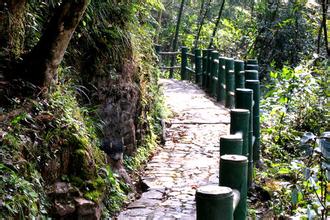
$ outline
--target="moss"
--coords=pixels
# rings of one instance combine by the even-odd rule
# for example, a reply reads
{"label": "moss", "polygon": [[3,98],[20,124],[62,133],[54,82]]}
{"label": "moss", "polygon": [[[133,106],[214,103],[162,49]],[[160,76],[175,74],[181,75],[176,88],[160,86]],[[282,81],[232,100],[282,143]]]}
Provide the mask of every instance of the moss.
{"label": "moss", "polygon": [[92,190],[94,191],[89,191],[85,192],[84,196],[85,198],[93,201],[98,203],[98,201],[99,203],[104,194],[104,191],[102,190]]}
{"label": "moss", "polygon": [[78,149],[76,150],[75,151],[73,157],[72,165],[74,174],[82,178],[83,179],[90,179],[94,177],[96,173],[95,164],[92,157],[89,153],[89,152],[83,149]]}
{"label": "moss", "polygon": [[73,185],[78,187],[79,188],[83,188],[84,184],[85,186],[85,181],[79,177],[77,176],[70,176],[69,178],[69,182],[73,184]]}
{"label": "moss", "polygon": [[19,150],[21,145],[21,142],[18,137],[17,138],[14,134],[10,133],[8,133],[3,137],[2,144],[5,145],[9,146],[14,150]]}

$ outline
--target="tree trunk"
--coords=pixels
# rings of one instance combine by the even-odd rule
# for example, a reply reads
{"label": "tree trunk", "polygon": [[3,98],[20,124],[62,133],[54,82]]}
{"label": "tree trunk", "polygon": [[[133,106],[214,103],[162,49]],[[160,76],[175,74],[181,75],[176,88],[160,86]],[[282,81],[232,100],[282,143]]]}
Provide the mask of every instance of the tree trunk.
{"label": "tree trunk", "polygon": [[159,38],[161,30],[161,26],[162,20],[163,10],[160,10],[158,13],[158,17],[157,22],[158,20],[158,26],[156,32],[156,36],[155,43],[158,44],[159,44]]}
{"label": "tree trunk", "polygon": [[213,45],[213,41],[217,31],[220,21],[221,17],[225,2],[225,0],[223,0],[221,6],[219,10],[219,12],[216,23],[214,28],[213,33],[211,37],[209,47],[207,48],[211,48]]}
{"label": "tree trunk", "polygon": [[324,34],[324,42],[326,50],[327,55],[330,56],[330,49],[328,45],[327,27],[327,23],[326,25],[327,19],[327,0],[323,0],[322,3],[322,22]]}
{"label": "tree trunk", "polygon": [[200,21],[202,17],[204,9],[204,6],[205,0],[202,0],[201,4],[200,13],[199,11],[198,21]]}
{"label": "tree trunk", "polygon": [[[177,49],[178,36],[180,27],[181,19],[184,6],[185,2],[185,0],[182,0],[181,3],[178,15],[178,17],[177,21],[175,34],[172,46],[172,51],[176,51]],[[173,67],[175,63],[175,56],[172,56],[171,63],[171,67]],[[173,69],[170,70],[170,76],[168,77],[173,78]]]}
{"label": "tree trunk", "polygon": [[11,61],[19,57],[23,51],[24,37],[25,28],[24,27],[24,22],[25,18],[24,14],[26,6],[26,0],[0,0],[0,59],[1,63],[0,68],[0,79],[3,78],[8,69],[10,65]]}
{"label": "tree trunk", "polygon": [[45,31],[40,40],[30,53],[23,58],[23,63],[24,73],[20,76],[24,79],[42,88],[48,88],[56,76],[58,67],[63,59],[64,54],[73,34],[87,7],[89,0],[66,0],[55,10],[55,12],[47,26]]}
{"label": "tree trunk", "polygon": [[199,23],[199,27],[195,38],[195,43],[194,47],[196,48],[198,47],[198,43],[200,35],[205,19],[208,12],[210,8],[210,5],[212,0],[209,0],[208,5],[207,3],[206,9],[204,15],[201,19]]}
{"label": "tree trunk", "polygon": [[[203,13],[204,12],[205,0],[202,0],[201,5],[200,11],[197,19],[197,23],[198,33],[199,33],[199,27],[201,23],[202,23],[204,18]],[[194,48],[197,49],[198,44],[197,40],[198,42],[197,36],[199,39],[199,34],[197,34],[195,36],[194,44]]]}

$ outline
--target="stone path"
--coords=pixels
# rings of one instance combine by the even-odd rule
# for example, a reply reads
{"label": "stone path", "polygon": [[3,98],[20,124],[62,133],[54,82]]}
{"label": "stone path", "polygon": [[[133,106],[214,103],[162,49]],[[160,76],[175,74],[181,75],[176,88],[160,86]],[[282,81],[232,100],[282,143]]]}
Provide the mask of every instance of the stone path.
{"label": "stone path", "polygon": [[147,165],[145,173],[142,179],[149,186],[149,190],[142,194],[141,198],[130,204],[127,209],[120,214],[118,219],[122,220],[133,219],[145,219],[149,220],[156,219],[195,219],[195,191],[196,187],[210,183],[218,184],[219,156],[219,149],[218,145],[220,136],[229,133],[229,125],[220,122],[229,122],[229,114],[228,110],[207,97],[206,94],[195,85],[184,81],[168,80],[161,80],[166,98],[166,102],[170,109],[173,113],[173,117],[167,122],[166,137],[166,143]]}

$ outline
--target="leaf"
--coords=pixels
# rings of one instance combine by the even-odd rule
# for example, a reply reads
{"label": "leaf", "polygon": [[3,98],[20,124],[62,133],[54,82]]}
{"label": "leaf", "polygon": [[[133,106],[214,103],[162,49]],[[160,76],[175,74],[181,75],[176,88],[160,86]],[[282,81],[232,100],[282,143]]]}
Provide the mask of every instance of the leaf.
{"label": "leaf", "polygon": [[295,185],[293,189],[292,188],[291,197],[291,201],[294,206],[296,206],[298,202],[298,191]]}
{"label": "leaf", "polygon": [[305,168],[304,171],[304,175],[306,180],[308,180],[311,176],[311,169],[309,168]]}
{"label": "leaf", "polygon": [[288,102],[288,98],[283,96],[281,98],[280,96],[279,103],[283,104],[286,104]]}
{"label": "leaf", "polygon": [[313,188],[316,188],[317,186],[315,180],[311,177],[310,176],[309,181],[310,183]]}
{"label": "leaf", "polygon": [[310,141],[315,139],[316,136],[311,132],[305,132],[303,136],[300,140],[300,145],[303,145]]}
{"label": "leaf", "polygon": [[307,208],[307,212],[308,220],[313,220],[316,215],[314,210],[310,208],[310,205],[308,205]]}
{"label": "leaf", "polygon": [[270,77],[274,79],[276,79],[278,75],[278,73],[276,72],[272,72],[274,71],[270,72]]}
{"label": "leaf", "polygon": [[279,169],[278,174],[289,174],[290,173],[290,169],[285,167],[286,168],[283,167]]}

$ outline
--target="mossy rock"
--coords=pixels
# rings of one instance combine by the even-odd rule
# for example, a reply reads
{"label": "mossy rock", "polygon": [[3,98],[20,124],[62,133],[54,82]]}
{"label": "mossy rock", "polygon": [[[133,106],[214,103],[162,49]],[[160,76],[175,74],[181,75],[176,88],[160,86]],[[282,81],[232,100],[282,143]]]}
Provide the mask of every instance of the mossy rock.
{"label": "mossy rock", "polygon": [[78,149],[74,152],[73,156],[71,164],[72,164],[72,174],[80,177],[83,179],[93,179],[96,175],[96,166],[91,149]]}

